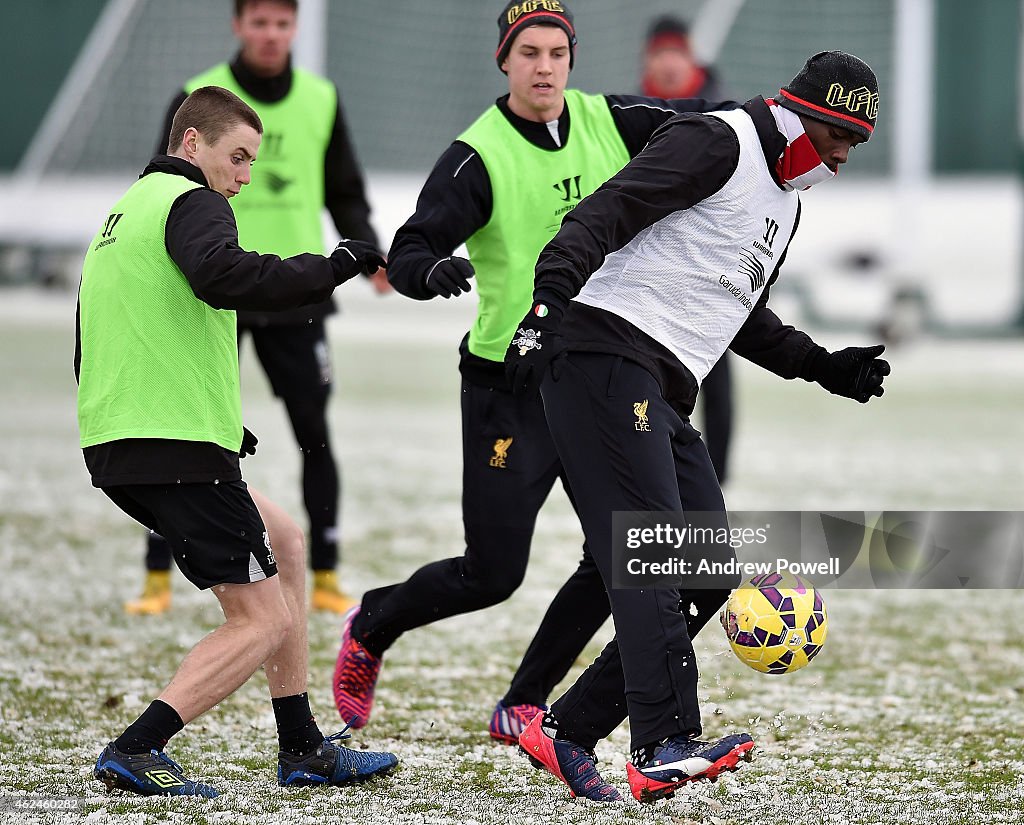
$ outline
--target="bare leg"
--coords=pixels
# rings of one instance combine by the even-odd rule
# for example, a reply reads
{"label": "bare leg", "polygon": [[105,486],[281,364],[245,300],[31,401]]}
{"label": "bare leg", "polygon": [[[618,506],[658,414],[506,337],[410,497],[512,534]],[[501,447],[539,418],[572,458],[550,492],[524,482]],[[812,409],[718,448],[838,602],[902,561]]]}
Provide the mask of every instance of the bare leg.
{"label": "bare leg", "polygon": [[185,725],[208,710],[238,689],[282,643],[290,629],[290,618],[278,575],[256,583],[219,585],[213,588],[226,617],[226,622],[201,640],[186,656],[172,680],[158,698],[175,709]]}
{"label": "bare leg", "polygon": [[158,698],[175,709],[186,724],[208,710],[238,689],[262,665],[266,664],[271,681],[271,695],[275,697],[303,693],[306,687],[308,657],[304,595],[304,544],[301,530],[282,509],[257,492],[250,490],[266,526],[278,565],[279,575],[255,583],[218,585],[211,589],[219,600],[226,622],[204,638],[189,652],[170,683]]}
{"label": "bare leg", "polygon": [[264,665],[272,698],[291,696],[306,692],[308,673],[308,648],[307,615],[305,597],[305,542],[302,530],[283,509],[256,491],[250,490],[270,535],[277,563],[281,589],[291,620],[290,627],[281,645],[267,659]]}

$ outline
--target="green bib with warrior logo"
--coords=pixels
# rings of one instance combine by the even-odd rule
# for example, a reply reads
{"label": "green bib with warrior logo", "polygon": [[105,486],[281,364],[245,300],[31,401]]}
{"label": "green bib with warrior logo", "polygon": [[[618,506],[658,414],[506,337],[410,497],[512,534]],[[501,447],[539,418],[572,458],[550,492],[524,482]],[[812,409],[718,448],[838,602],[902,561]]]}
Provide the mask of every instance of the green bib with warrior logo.
{"label": "green bib with warrior logo", "polygon": [[78,398],[80,445],[86,447],[122,439],[145,438],[211,442],[234,452],[241,446],[242,428],[235,311],[217,310],[197,298],[186,278],[165,249],[165,226],[175,199],[200,185],[176,174],[151,173],[138,180],[115,205],[91,243],[84,261],[79,297],[81,356]]}
{"label": "green bib with warrior logo", "polygon": [[322,212],[324,207],[324,161],[336,118],[337,96],[331,82],[300,69],[292,69],[292,87],[282,100],[270,103],[252,98],[237,82],[227,64],[221,64],[188,81],[184,90],[189,93],[203,86],[218,86],[232,91],[259,114],[264,130],[257,160],[252,169],[251,183],[230,201],[238,225],[239,245],[244,249],[286,258],[303,253],[323,254]]}
{"label": "green bib with warrior logo", "polygon": [[468,349],[476,356],[501,363],[517,325],[532,304],[535,265],[542,248],[554,237],[565,214],[626,165],[630,158],[603,96],[566,90],[565,99],[571,119],[567,144],[559,150],[545,150],[527,141],[496,106],[490,108],[457,139],[474,148],[486,167],[491,186],[493,205],[489,222],[466,241],[466,245],[476,273],[478,312],[469,336]]}

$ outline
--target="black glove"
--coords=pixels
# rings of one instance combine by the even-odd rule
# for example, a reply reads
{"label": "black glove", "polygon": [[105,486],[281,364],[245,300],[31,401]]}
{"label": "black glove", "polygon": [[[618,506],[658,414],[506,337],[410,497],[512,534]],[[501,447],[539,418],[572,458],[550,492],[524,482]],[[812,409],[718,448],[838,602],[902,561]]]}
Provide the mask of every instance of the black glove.
{"label": "black glove", "polygon": [[505,367],[508,384],[513,394],[528,397],[536,396],[549,367],[554,359],[564,351],[564,342],[557,332],[562,314],[550,311],[547,305],[538,302],[531,309],[517,327],[505,355]]}
{"label": "black glove", "polygon": [[250,431],[243,426],[243,436],[239,452],[239,457],[242,458],[256,453],[256,449],[258,442],[258,438]]}
{"label": "black glove", "polygon": [[882,396],[884,392],[882,385],[885,376],[890,375],[890,366],[887,361],[877,358],[885,349],[884,344],[870,347],[850,347],[830,354],[823,350],[814,356],[814,364],[810,378],[818,383],[831,393],[856,400],[861,403],[866,403],[874,396]]}
{"label": "black glove", "polygon": [[450,257],[439,260],[428,272],[425,281],[425,287],[431,292],[447,299],[469,291],[471,288],[468,279],[474,276],[475,272],[470,262],[464,258],[456,257]]}
{"label": "black glove", "polygon": [[386,267],[385,258],[375,245],[371,243],[357,240],[342,239],[331,254],[330,259],[335,268],[336,284],[341,284],[360,274],[368,275],[374,272],[379,268]]}

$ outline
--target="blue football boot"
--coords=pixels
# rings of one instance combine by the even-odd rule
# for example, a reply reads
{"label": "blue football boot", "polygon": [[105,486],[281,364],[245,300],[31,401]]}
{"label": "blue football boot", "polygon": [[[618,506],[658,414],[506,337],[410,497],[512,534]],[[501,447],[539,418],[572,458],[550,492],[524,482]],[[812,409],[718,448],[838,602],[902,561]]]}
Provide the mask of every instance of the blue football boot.
{"label": "blue football boot", "polygon": [[211,786],[186,779],[180,766],[161,751],[152,750],[147,753],[135,755],[121,753],[111,741],[99,756],[94,771],[95,778],[105,784],[109,790],[115,788],[146,796],[157,795],[183,795],[213,798],[218,796],[218,792]]}
{"label": "blue football boot", "polygon": [[640,802],[652,802],[659,799],[671,797],[676,789],[685,784],[701,780],[716,781],[721,772],[737,770],[740,760],[751,761],[754,744],[749,734],[733,734],[712,742],[708,742],[681,736],[672,737],[660,743],[646,759],[635,759],[627,764],[627,776],[633,796]]}
{"label": "blue football boot", "polygon": [[284,786],[299,786],[322,785],[341,786],[360,782],[388,772],[398,764],[398,758],[392,753],[354,750],[334,743],[348,738],[348,726],[340,732],[324,739],[315,751],[303,757],[297,757],[283,751],[279,753],[278,774],[278,784]]}

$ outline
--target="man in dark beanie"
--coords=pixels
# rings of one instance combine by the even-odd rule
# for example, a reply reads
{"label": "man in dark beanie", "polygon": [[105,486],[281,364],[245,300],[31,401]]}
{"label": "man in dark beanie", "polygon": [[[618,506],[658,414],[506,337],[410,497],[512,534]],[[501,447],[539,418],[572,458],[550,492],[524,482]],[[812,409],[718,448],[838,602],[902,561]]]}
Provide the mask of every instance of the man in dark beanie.
{"label": "man in dark beanie", "polygon": [[[870,138],[878,110],[877,84],[869,66],[849,54],[830,52],[814,56],[775,101],[756,96],[737,110],[672,116],[628,165],[571,212],[538,258],[532,306],[516,329],[505,358],[512,391],[528,398],[540,388],[550,432],[572,489],[590,551],[606,585],[616,633],[595,662],[544,715],[538,715],[520,735],[520,747],[572,788],[571,769],[561,754],[590,752],[628,716],[632,741],[627,774],[633,796],[644,803],[668,796],[681,785],[735,770],[755,746],[746,732],[703,740],[691,614],[724,604],[730,583],[684,574],[671,581],[615,588],[614,582],[630,582],[629,552],[614,554],[614,511],[676,512],[687,525],[696,517],[715,534],[730,535],[722,494],[710,460],[689,420],[701,382],[727,348],[783,378],[816,382],[831,393],[864,403],[880,395],[889,367],[879,346],[826,350],[805,334],[783,323],[766,305],[800,218],[800,190],[834,176],[852,148]],[[692,544],[672,551],[692,561],[732,556],[729,546]]]}
{"label": "man in dark beanie", "polygon": [[[415,213],[397,232],[389,256],[388,277],[399,292],[418,300],[455,297],[468,292],[475,277],[479,296],[477,319],[460,346],[461,400],[464,461],[462,509],[466,544],[461,554],[420,567],[407,581],[369,591],[345,625],[334,677],[335,702],[343,718],[359,727],[369,719],[383,655],[403,633],[448,617],[480,609],[506,600],[524,580],[537,514],[556,482],[566,483],[539,399],[515,399],[506,381],[502,358],[519,320],[531,304],[536,256],[555,233],[564,215],[641,151],[656,129],[678,112],[711,110],[721,105],[697,101],[586,94],[567,88],[576,40],[574,20],[565,3],[554,0],[523,0],[506,4],[498,17],[497,64],[508,80],[508,90],[453,142],[435,165],[419,196]],[[609,605],[600,574],[585,549],[582,563],[554,599],[510,687],[491,715],[489,732],[493,740],[513,744],[608,615]],[[620,797],[596,772],[592,753],[573,754],[573,793],[599,799]],[[708,612],[693,620],[691,633],[715,614]],[[469,259],[454,256],[465,242]]]}
{"label": "man in dark beanie", "polygon": [[846,129],[858,135],[865,141],[872,135],[878,111],[878,89],[876,77],[868,65],[855,56],[839,51],[826,51],[809,58],[802,69],[790,83],[781,89],[775,99],[778,104],[801,115]]}
{"label": "man in dark beanie", "polygon": [[557,0],[529,0],[525,2],[510,2],[498,19],[499,41],[495,56],[499,69],[508,74],[503,65],[508,56],[516,36],[524,29],[532,26],[545,25],[555,26],[565,32],[569,46],[569,69],[573,69],[575,47],[577,42],[572,13],[565,5]]}

